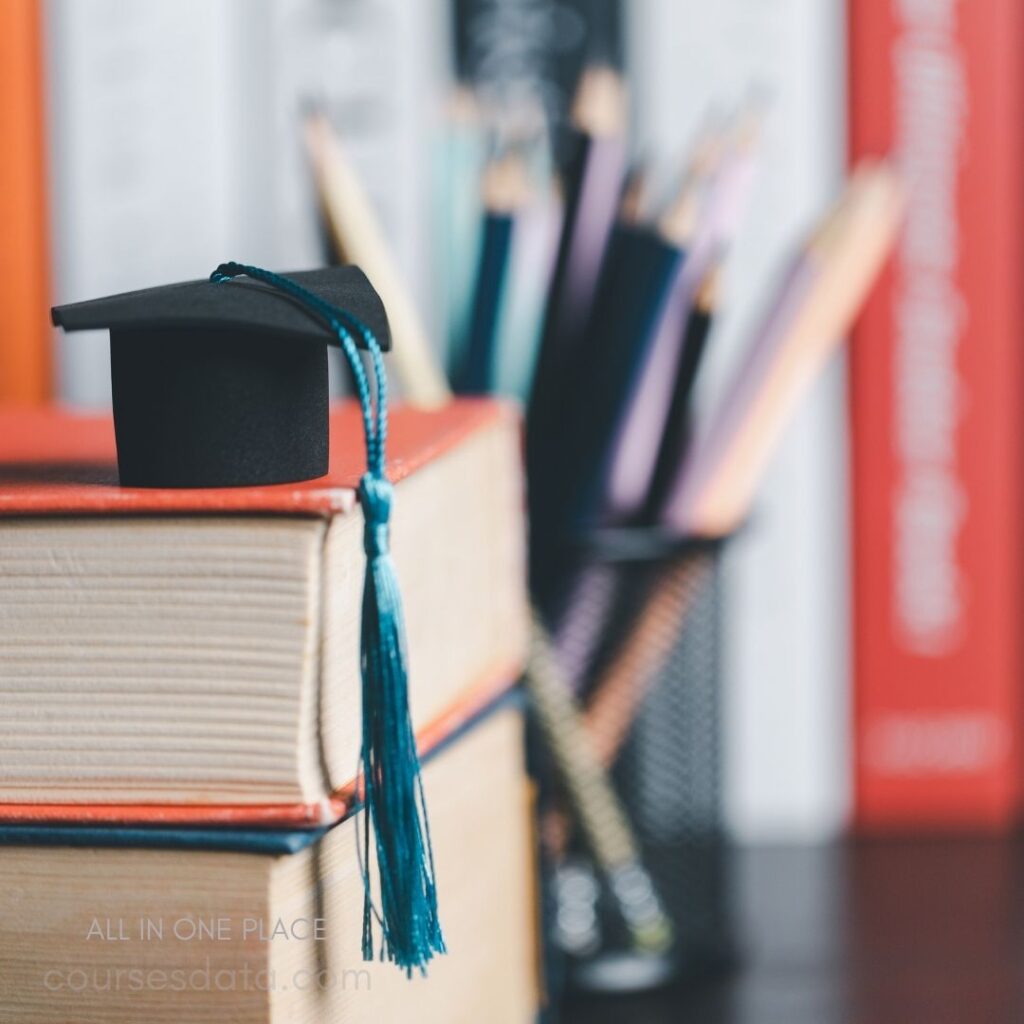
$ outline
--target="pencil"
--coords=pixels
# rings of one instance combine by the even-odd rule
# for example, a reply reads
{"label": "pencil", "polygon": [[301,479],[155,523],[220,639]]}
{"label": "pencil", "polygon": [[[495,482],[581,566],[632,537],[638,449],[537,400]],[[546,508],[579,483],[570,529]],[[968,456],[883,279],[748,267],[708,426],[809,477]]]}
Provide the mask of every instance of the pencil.
{"label": "pencil", "polygon": [[714,565],[714,556],[711,552],[683,555],[665,571],[645,601],[632,629],[595,684],[584,715],[587,733],[599,762],[607,767],[614,761],[633,724],[637,711],[675,646],[684,623],[702,588],[709,581]]}
{"label": "pencil", "polygon": [[607,889],[637,949],[649,953],[664,952],[672,943],[674,930],[643,863],[629,819],[598,757],[570,689],[560,671],[557,658],[542,623],[535,616],[526,683],[534,709],[578,823],[597,866],[608,883]]}
{"label": "pencil", "polygon": [[560,200],[549,179],[546,186],[530,199],[517,217],[512,242],[508,284],[504,291],[496,338],[497,358],[493,389],[499,394],[516,398],[525,405],[529,397],[543,325],[544,307],[552,273],[561,219]]}
{"label": "pencil", "polygon": [[440,146],[437,188],[440,208],[439,224],[438,285],[444,294],[446,310],[445,320],[448,342],[446,360],[449,371],[453,376],[465,360],[464,344],[468,336],[482,224],[482,198],[479,187],[486,161],[485,135],[479,105],[473,91],[460,85],[454,90],[447,112],[444,137]]}
{"label": "pencil", "polygon": [[459,378],[459,391],[468,394],[484,394],[493,390],[498,322],[508,275],[509,261],[516,219],[526,197],[525,167],[517,156],[511,154],[487,166],[483,183],[483,203],[484,213],[480,252],[465,359]]}
{"label": "pencil", "polygon": [[620,76],[609,68],[594,67],[583,71],[572,112],[573,128],[570,137],[571,155],[562,178],[563,208],[562,224],[527,411],[527,465],[530,482],[531,520],[540,527],[544,522],[543,495],[552,470],[549,444],[561,415],[565,393],[578,362],[584,332],[598,284],[604,253],[616,216],[626,156],[624,88]]}
{"label": "pencil", "polygon": [[692,397],[697,376],[706,346],[718,298],[720,273],[717,267],[709,273],[697,294],[686,328],[666,422],[658,448],[649,491],[642,518],[645,523],[656,523],[670,489],[683,462],[693,429]]}
{"label": "pencil", "polygon": [[393,356],[404,395],[410,403],[427,408],[443,405],[451,396],[449,387],[431,348],[414,302],[400,273],[388,243],[363,187],[326,117],[315,111],[308,116],[305,126],[305,142],[320,200],[335,247],[343,258],[360,266],[379,293],[387,311],[393,342]]}

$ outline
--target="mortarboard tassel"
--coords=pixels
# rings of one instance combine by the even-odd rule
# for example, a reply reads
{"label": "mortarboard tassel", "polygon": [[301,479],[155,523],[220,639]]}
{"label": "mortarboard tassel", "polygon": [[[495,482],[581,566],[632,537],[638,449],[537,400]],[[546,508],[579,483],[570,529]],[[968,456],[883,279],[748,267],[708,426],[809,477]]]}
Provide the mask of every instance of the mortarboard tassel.
{"label": "mortarboard tassel", "polygon": [[[366,810],[362,840],[364,891],[362,950],[364,959],[374,959],[373,918],[378,916],[383,934],[380,954],[411,974],[414,968],[423,970],[434,955],[446,952],[438,916],[435,874],[420,767],[408,704],[405,634],[401,598],[389,550],[389,523],[393,489],[385,474],[387,425],[387,377],[380,348],[372,332],[354,316],[337,308],[287,278],[250,266],[225,262],[210,277],[218,283],[243,275],[285,292],[324,319],[334,333],[352,371],[361,408],[367,451],[367,469],[358,488],[365,521],[364,544],[367,560],[362,607],[361,648],[362,702],[362,763]],[[380,881],[381,913],[373,907],[368,859],[372,824]],[[374,404],[367,374],[351,332],[358,331],[371,358],[376,396]]]}

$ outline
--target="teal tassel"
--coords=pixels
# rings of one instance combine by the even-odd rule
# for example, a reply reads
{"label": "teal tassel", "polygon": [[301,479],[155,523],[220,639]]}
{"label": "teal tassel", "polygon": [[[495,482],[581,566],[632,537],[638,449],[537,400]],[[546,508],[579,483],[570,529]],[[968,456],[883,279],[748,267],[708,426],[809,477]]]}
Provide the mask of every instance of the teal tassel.
{"label": "teal tassel", "polygon": [[[433,856],[419,761],[408,701],[408,676],[404,621],[399,589],[389,549],[389,523],[394,489],[385,476],[387,424],[387,379],[380,348],[371,331],[360,321],[286,278],[254,267],[230,263],[221,265],[210,277],[219,283],[244,274],[287,293],[324,318],[337,338],[352,371],[361,407],[369,469],[360,482],[359,495],[365,521],[364,548],[367,558],[362,607],[361,656],[363,722],[361,759],[365,792],[364,832],[362,836],[364,895],[362,951],[365,960],[374,960],[373,918],[380,920],[382,935],[380,954],[410,974],[446,950],[439,921]],[[373,905],[369,865],[371,827],[379,872],[381,904],[379,913]],[[358,331],[371,358],[376,392],[375,409],[367,375],[351,331]]]}
{"label": "teal tassel", "polygon": [[[385,478],[368,473],[362,479],[359,492],[365,519],[364,545],[367,561],[362,612],[363,721],[362,759],[367,813],[364,825],[364,860],[369,851],[369,828],[372,821],[380,879],[383,941],[382,954],[409,972],[425,965],[435,954],[446,951],[438,919],[433,860],[417,751],[408,702],[404,625],[398,586],[388,548],[388,529],[393,487]],[[368,880],[364,898],[363,959],[373,958],[372,909]]]}

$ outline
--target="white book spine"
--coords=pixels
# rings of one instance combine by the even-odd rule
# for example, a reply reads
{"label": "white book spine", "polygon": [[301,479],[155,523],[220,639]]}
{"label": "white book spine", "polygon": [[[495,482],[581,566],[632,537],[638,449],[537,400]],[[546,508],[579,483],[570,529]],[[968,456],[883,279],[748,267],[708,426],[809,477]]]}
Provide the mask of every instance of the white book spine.
{"label": "white book spine", "polygon": [[[231,143],[229,131],[230,62],[223,57],[229,46],[233,4],[186,0],[139,3],[122,0],[50,0],[47,11],[55,294],[57,302],[70,302],[206,274],[226,257],[231,221],[230,189]],[[109,363],[106,336],[102,333],[58,338],[59,392],[64,401],[91,407],[109,402]]]}
{"label": "white book spine", "polygon": [[[834,364],[790,425],[762,485],[750,523],[729,547],[725,567],[723,682],[725,812],[732,831],[741,839],[823,839],[843,826],[848,810],[846,415],[844,366]],[[738,0],[636,0],[628,5],[629,60],[638,150],[675,158],[711,110],[739,106],[754,88],[768,94],[757,181],[726,272],[723,306],[699,385],[703,404],[717,400],[792,248],[837,192],[844,160],[844,6],[841,0],[779,0],[769,4]]]}

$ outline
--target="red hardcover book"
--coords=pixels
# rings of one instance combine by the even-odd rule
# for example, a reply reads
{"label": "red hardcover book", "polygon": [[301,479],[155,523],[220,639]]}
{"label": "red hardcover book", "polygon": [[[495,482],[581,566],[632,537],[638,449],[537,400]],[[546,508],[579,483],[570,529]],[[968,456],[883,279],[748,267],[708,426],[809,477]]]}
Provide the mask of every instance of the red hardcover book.
{"label": "red hardcover book", "polygon": [[1021,790],[1022,640],[1021,550],[1024,401],[1021,233],[1024,181],[1021,141],[1024,121],[1024,7],[1016,0],[955,3],[854,0],[850,10],[850,158],[893,152],[909,183],[909,204],[904,233],[884,280],[860,319],[851,353],[853,545],[855,820],[864,829],[999,827],[1014,818]]}
{"label": "red hardcover book", "polygon": [[[359,604],[363,581],[360,513],[355,492],[365,457],[358,408],[346,403],[331,413],[331,469],[326,477],[299,484],[213,490],[130,489],[117,486],[112,420],[43,409],[0,409],[0,820],[295,825],[320,824],[342,816],[355,793],[359,743]],[[433,413],[397,407],[390,418],[388,475],[396,485],[392,551],[404,592],[410,651],[410,699],[418,742],[428,752],[516,681],[525,653],[526,626],[519,422],[508,406],[488,400],[463,400]]]}

